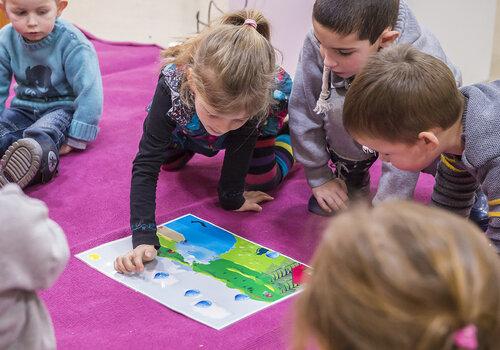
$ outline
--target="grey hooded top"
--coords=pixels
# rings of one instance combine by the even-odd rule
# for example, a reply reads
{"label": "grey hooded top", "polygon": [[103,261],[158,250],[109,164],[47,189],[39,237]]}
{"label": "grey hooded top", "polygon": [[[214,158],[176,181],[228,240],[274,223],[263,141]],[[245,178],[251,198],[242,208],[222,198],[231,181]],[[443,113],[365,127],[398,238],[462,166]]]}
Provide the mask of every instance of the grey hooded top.
{"label": "grey hooded top", "polygon": [[[342,110],[348,81],[331,73],[332,86],[329,101],[334,107],[329,112],[316,114],[313,110],[320,95],[322,84],[323,60],[320,54],[319,44],[311,30],[306,36],[300,56],[295,76],[289,105],[290,127],[293,148],[295,157],[304,167],[308,182],[311,187],[317,187],[334,178],[334,174],[328,165],[330,157],[329,148],[344,159],[359,161],[366,160],[370,156],[363,147],[352,139],[345,129],[342,122]],[[453,72],[458,85],[461,85],[461,73],[447,58],[438,40],[425,28],[420,25],[405,1],[401,1],[396,25],[394,29],[400,33],[396,43],[408,43],[420,50],[443,60]],[[420,173],[407,172],[397,169],[387,163],[383,163],[382,172],[377,193],[373,202],[381,201],[390,198],[411,198]]]}

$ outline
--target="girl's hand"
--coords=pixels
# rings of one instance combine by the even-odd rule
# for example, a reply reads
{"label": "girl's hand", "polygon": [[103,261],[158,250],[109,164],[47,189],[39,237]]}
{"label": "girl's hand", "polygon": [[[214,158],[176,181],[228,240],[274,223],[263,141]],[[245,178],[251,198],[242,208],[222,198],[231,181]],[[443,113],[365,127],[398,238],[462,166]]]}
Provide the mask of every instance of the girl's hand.
{"label": "girl's hand", "polygon": [[152,245],[141,244],[134,249],[121,256],[117,257],[114,263],[114,267],[117,272],[122,273],[127,273],[142,272],[144,269],[144,263],[153,260],[157,256],[157,252],[154,246]]}
{"label": "girl's hand", "polygon": [[61,155],[65,155],[69,153],[73,150],[73,147],[70,146],[66,144],[64,144],[60,147],[59,154]]}
{"label": "girl's hand", "polygon": [[266,193],[259,191],[245,191],[243,194],[245,201],[243,205],[238,209],[234,211],[241,211],[239,212],[248,211],[254,211],[258,212],[262,211],[262,207],[258,203],[270,201],[275,199]]}

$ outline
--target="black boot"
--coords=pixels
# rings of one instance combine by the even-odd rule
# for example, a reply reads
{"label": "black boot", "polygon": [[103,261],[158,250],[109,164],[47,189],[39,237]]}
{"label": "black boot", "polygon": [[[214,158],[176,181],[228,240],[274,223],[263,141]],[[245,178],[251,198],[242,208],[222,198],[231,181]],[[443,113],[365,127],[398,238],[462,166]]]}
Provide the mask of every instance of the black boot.
{"label": "black boot", "polygon": [[477,189],[475,197],[475,201],[470,213],[469,219],[476,223],[483,231],[487,230],[489,223],[489,218],[488,213],[489,209],[488,202],[486,195],[479,189]]}
{"label": "black boot", "polygon": [[370,194],[370,175],[369,170],[361,173],[351,173],[344,179],[346,183],[349,198],[351,199],[364,198],[368,198]]}
{"label": "black boot", "polygon": [[32,184],[41,183],[46,183],[53,179],[52,178],[56,176],[58,172],[59,158],[59,151],[51,140],[46,141],[37,139],[36,141],[41,145],[43,152],[42,154],[40,167],[37,174],[33,179]]}

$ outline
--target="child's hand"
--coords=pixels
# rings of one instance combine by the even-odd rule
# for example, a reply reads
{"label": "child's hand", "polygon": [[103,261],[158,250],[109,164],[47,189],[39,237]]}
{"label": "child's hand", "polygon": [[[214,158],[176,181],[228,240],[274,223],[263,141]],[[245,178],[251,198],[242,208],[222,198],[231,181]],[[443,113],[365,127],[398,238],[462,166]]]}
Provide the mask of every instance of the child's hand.
{"label": "child's hand", "polygon": [[144,263],[153,260],[157,256],[157,252],[154,246],[152,245],[141,244],[134,249],[128,252],[124,255],[117,257],[114,263],[114,267],[117,272],[122,273],[127,273],[142,272],[144,269]]}
{"label": "child's hand", "polygon": [[346,203],[348,200],[347,187],[344,181],[340,179],[336,178],[327,182],[322,185],[312,188],[312,192],[321,208],[330,214],[333,210],[346,209]]}
{"label": "child's hand", "polygon": [[73,147],[70,146],[66,144],[63,144],[60,149],[59,151],[59,155],[65,155],[69,153],[73,150]]}
{"label": "child's hand", "polygon": [[254,211],[258,212],[262,211],[262,207],[258,203],[269,201],[273,200],[274,198],[267,194],[263,192],[259,191],[245,191],[243,194],[245,201],[243,205],[238,209],[234,211],[241,211],[239,212],[248,211]]}

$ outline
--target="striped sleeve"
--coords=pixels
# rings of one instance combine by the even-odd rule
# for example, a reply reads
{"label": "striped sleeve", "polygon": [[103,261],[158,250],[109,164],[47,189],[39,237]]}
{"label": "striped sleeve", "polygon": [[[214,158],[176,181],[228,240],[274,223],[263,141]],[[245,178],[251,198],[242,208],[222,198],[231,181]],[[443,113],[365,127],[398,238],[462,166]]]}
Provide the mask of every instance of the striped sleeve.
{"label": "striped sleeve", "polygon": [[475,177],[467,171],[465,166],[459,157],[443,154],[438,165],[435,179],[436,179],[431,201],[437,206],[445,208],[465,217],[469,216],[471,208],[474,203],[475,193],[479,185]]}

